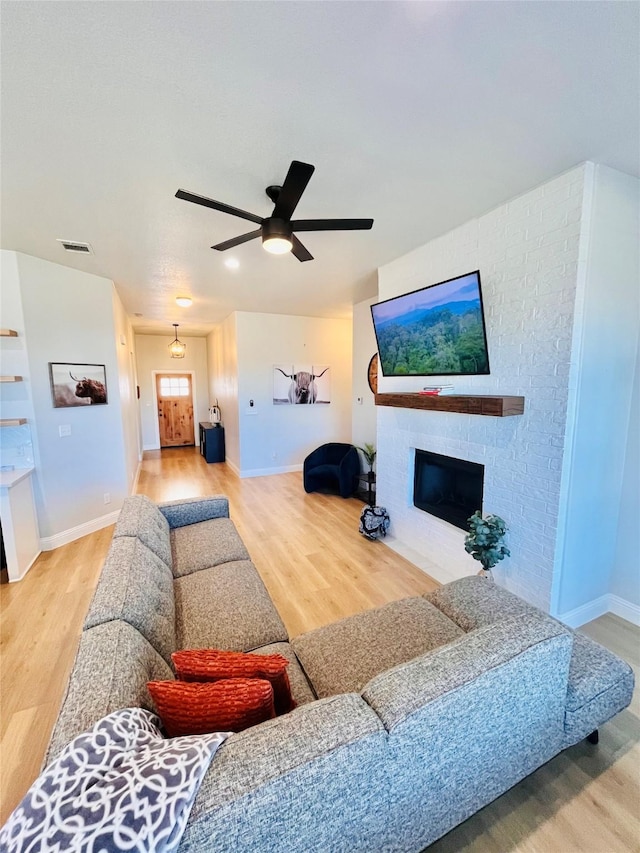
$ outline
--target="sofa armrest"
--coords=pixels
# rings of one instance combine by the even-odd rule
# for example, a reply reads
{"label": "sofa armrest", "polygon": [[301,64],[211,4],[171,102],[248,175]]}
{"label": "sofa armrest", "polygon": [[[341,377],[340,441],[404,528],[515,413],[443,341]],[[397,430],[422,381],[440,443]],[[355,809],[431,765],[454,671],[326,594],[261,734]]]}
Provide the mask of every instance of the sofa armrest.
{"label": "sofa armrest", "polygon": [[160,503],[158,507],[166,519],[171,529],[185,526],[216,518],[229,518],[229,506],[228,497],[221,495],[204,497],[192,498]]}
{"label": "sofa armrest", "polygon": [[[564,707],[573,642],[573,634],[558,623],[542,614],[521,614],[473,631],[445,646],[441,646],[419,657],[391,669],[372,679],[364,688],[362,696],[378,714],[389,732],[413,715],[421,711],[427,706],[472,684],[476,687],[477,702],[482,702],[484,676],[512,662],[521,670],[523,684],[525,671],[528,677],[548,685],[552,679],[558,680],[557,690],[559,706]],[[553,666],[551,672],[545,654],[540,659],[531,652],[545,644],[551,647]]]}

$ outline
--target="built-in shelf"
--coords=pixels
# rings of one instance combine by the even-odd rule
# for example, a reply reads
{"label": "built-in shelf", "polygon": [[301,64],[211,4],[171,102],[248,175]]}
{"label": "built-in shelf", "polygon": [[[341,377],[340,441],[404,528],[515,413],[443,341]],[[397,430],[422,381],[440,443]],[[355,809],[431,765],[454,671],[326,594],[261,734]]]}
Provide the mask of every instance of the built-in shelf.
{"label": "built-in shelf", "polygon": [[0,419],[0,427],[13,427],[23,425],[27,423],[27,418],[10,418],[8,419]]}
{"label": "built-in shelf", "polygon": [[0,378],[0,382],[17,382],[22,381],[22,376],[18,375],[2,375]]}
{"label": "built-in shelf", "polygon": [[502,417],[519,415],[523,415],[525,398],[521,396],[483,395],[450,395],[434,396],[417,393],[410,393],[395,392],[375,394],[375,404],[379,406],[385,406],[460,413]]}
{"label": "built-in shelf", "polygon": [[17,337],[18,335],[17,331],[10,329],[0,329],[0,337]]}

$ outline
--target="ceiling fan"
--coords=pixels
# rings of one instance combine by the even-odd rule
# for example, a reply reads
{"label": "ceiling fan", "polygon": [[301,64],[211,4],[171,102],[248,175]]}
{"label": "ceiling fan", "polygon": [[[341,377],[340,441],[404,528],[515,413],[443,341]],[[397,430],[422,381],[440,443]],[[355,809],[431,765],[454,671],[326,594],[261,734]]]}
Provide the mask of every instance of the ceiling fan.
{"label": "ceiling fan", "polygon": [[176,193],[176,197],[188,201],[257,223],[260,228],[210,247],[219,251],[224,251],[261,236],[263,247],[272,254],[283,254],[290,251],[301,262],[312,260],[314,258],[293,232],[341,230],[370,230],[373,224],[373,219],[329,219],[291,220],[293,213],[315,169],[313,165],[293,160],[282,185],[273,185],[266,187],[266,193],[275,206],[271,215],[264,218],[251,213],[211,199],[180,189]]}

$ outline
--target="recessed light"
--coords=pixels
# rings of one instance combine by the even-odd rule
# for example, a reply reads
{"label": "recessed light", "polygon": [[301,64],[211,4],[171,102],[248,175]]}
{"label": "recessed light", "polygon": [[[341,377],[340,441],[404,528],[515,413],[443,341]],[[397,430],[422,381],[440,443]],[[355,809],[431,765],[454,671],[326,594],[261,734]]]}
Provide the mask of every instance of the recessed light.
{"label": "recessed light", "polygon": [[176,304],[181,307],[189,307],[192,305],[192,301],[191,297],[184,296],[180,296],[175,299]]}
{"label": "recessed light", "polygon": [[235,258],[227,258],[224,263],[227,268],[232,269],[238,269],[240,265],[238,260]]}

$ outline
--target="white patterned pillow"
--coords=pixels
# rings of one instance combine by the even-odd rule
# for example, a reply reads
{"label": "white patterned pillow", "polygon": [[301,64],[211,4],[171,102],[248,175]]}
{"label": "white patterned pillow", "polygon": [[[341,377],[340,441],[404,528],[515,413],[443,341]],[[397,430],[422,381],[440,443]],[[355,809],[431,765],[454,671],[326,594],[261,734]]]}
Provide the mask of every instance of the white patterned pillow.
{"label": "white patterned pillow", "polygon": [[216,750],[230,733],[220,733],[164,739],[160,731],[158,716],[139,708],[130,708],[111,713],[96,724],[91,731],[76,737],[42,773],[0,831],[0,849],[9,853],[46,849],[49,853],[132,850],[141,853],[169,853],[177,849],[202,779]]}

